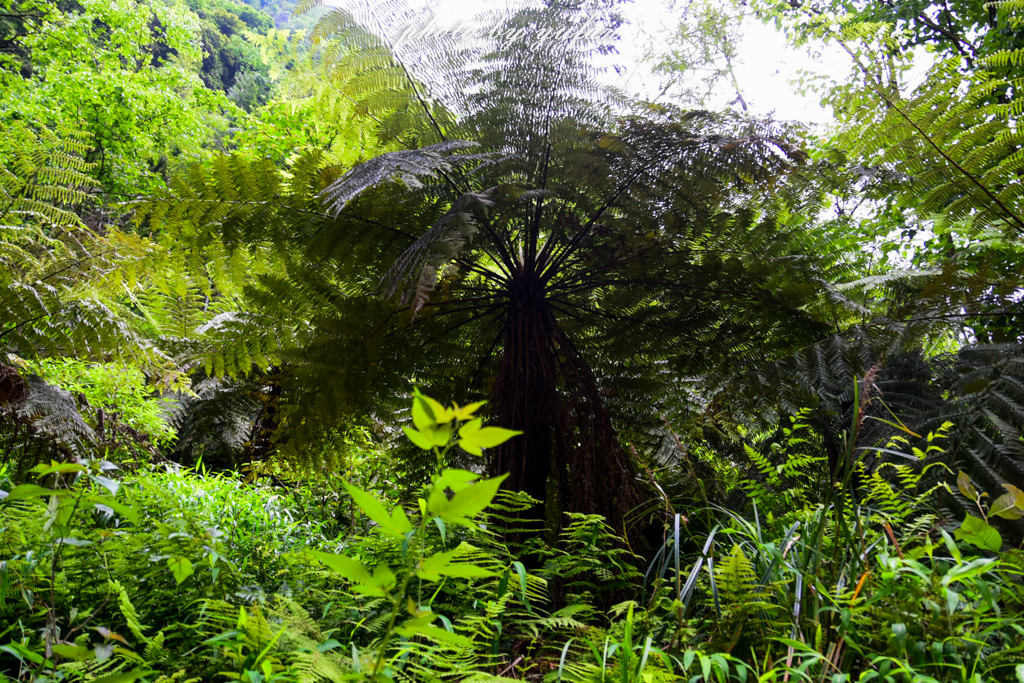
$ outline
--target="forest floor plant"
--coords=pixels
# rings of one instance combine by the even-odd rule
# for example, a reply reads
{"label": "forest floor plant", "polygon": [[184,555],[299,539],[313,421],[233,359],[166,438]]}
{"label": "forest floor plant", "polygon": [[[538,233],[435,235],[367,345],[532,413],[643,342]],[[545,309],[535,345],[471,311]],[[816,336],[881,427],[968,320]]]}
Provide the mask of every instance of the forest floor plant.
{"label": "forest floor plant", "polygon": [[[237,680],[251,683],[331,682],[332,680],[500,682],[505,681],[999,683],[1022,679],[1024,657],[1024,554],[992,539],[996,516],[1018,514],[1017,493],[1010,491],[989,504],[966,475],[959,477],[963,495],[976,502],[977,524],[966,520],[957,527],[933,508],[936,490],[919,463],[942,449],[942,429],[899,462],[867,466],[861,454],[879,454],[849,445],[847,467],[824,503],[800,489],[799,472],[785,463],[802,462],[807,471],[823,464],[795,458],[770,467],[777,477],[747,486],[752,514],[715,507],[671,517],[665,543],[643,574],[634,569],[637,560],[600,516],[569,515],[554,546],[540,539],[510,549],[504,535],[536,503],[528,497],[500,490],[501,479],[449,467],[460,449],[474,455],[514,435],[509,431],[484,426],[476,414],[481,405],[447,407],[416,392],[408,436],[436,464],[430,482],[411,498],[360,479],[368,489],[348,484],[330,506],[316,486],[270,486],[234,475],[161,468],[120,471],[100,459],[35,467],[36,484],[0,481],[0,673],[8,680],[122,683]],[[783,452],[804,446],[800,413],[781,431]],[[897,439],[881,447],[901,453]]]}
{"label": "forest floor plant", "polygon": [[[968,514],[959,525],[934,511],[937,490],[952,491],[945,482],[920,491],[929,469],[942,464],[925,464],[932,454],[941,452],[950,424],[922,438],[926,445],[907,454],[894,450],[907,440],[896,437],[883,447],[856,447],[862,412],[857,409],[847,438],[843,464],[824,503],[811,505],[796,477],[799,458],[787,458],[777,467],[748,448],[764,479],[744,485],[753,504],[752,518],[721,508],[713,510],[716,523],[704,537],[685,538],[690,531],[678,522],[645,575],[643,598],[648,613],[675,614],[676,620],[663,618],[654,642],[667,642],[669,654],[682,647],[682,640],[698,641],[704,649],[739,658],[760,681],[807,680],[819,681],[964,682],[1024,680],[1024,589],[1024,552],[1006,547],[990,520],[995,514],[1015,520],[1024,509],[1015,486],[988,506],[963,471],[956,478],[960,493],[976,505],[981,518]],[[798,415],[784,432],[786,450],[798,445],[803,426]],[[688,540],[701,549],[688,574],[679,554]],[[867,467],[866,455],[891,456]],[[746,680],[748,672],[733,668],[734,680]],[[895,464],[892,455],[911,464]]]}

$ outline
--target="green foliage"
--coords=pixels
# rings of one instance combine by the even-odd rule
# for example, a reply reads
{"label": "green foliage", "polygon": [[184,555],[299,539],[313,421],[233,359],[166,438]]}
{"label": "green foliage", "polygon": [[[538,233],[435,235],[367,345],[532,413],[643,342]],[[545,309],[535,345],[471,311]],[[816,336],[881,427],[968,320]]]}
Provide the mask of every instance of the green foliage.
{"label": "green foliage", "polygon": [[95,184],[88,173],[93,167],[82,158],[88,148],[88,136],[68,134],[60,136],[45,128],[37,132],[21,121],[16,121],[8,128],[0,147],[0,188],[3,194],[3,209],[0,216],[7,240],[14,236],[8,232],[21,225],[40,222],[61,227],[78,224],[79,218],[72,212],[60,209],[61,205],[78,205],[90,202],[86,189]]}
{"label": "green foliage", "polygon": [[140,241],[114,230],[102,237],[84,226],[74,207],[91,204],[86,189],[95,184],[88,174],[93,167],[82,158],[88,148],[81,135],[58,135],[45,129],[35,130],[20,121],[11,126],[0,145],[0,262],[3,266],[0,276],[0,341],[5,349],[29,357],[57,352],[88,357],[138,353],[155,357],[132,342],[132,333],[97,294],[122,257],[139,255]]}
{"label": "green foliage", "polygon": [[[752,501],[765,513],[771,517],[785,510],[801,510],[811,503],[810,498],[822,487],[813,485],[810,480],[810,475],[821,470],[820,464],[827,459],[813,454],[805,445],[809,445],[804,430],[810,431],[807,422],[811,411],[802,409],[788,419],[789,424],[781,429],[782,442],[772,442],[768,444],[768,455],[763,454],[749,444],[743,443],[744,451],[756,470],[756,475],[741,482],[741,486]],[[774,464],[782,452],[786,454],[780,463]]]}
{"label": "green foliage", "polygon": [[[1015,290],[1019,285],[1021,232],[1024,226],[1017,175],[1021,134],[1015,123],[1019,111],[1020,7],[1016,2],[935,4],[928,2],[900,3],[803,3],[798,7],[769,2],[760,5],[763,14],[789,29],[791,39],[801,43],[820,40],[838,45],[851,57],[852,73],[848,79],[824,84],[825,100],[835,108],[838,124],[835,135],[825,142],[833,159],[854,163],[873,201],[863,223],[878,251],[897,267],[911,263],[918,269],[932,270],[932,279],[922,288],[917,286],[915,306],[902,306],[898,316],[915,320],[952,320],[980,331],[979,338],[1002,343],[1019,340]],[[939,54],[915,83],[913,45],[926,45]]]}
{"label": "green foliage", "polygon": [[[684,557],[651,568],[649,591],[637,596],[635,558],[597,516],[574,515],[562,529],[558,548],[531,541],[520,558],[539,557],[543,566],[530,571],[495,533],[533,503],[519,495],[495,492],[499,482],[445,466],[456,454],[460,428],[473,423],[479,405],[447,407],[416,393],[412,433],[446,444],[430,446],[437,475],[405,505],[386,486],[378,496],[348,484],[343,506],[352,516],[338,526],[335,508],[314,506],[318,485],[289,489],[245,482],[238,476],[156,469],[114,478],[112,466],[97,461],[36,467],[39,484],[7,485],[0,507],[0,634],[0,671],[17,680],[91,680],[114,675],[156,681],[208,680],[213,676],[252,681],[311,681],[350,678],[504,680],[509,675],[571,681],[772,680],[829,673],[854,681],[857,671],[903,683],[924,675],[940,681],[1002,681],[1024,650],[1020,632],[1022,562],[1018,551],[974,558],[946,530],[916,521],[931,499],[919,471],[869,478],[892,467],[862,470],[860,505],[808,504],[786,497],[778,515],[793,521],[782,530],[739,514],[717,511],[718,525],[706,540],[698,528],[682,527],[674,539]],[[1008,511],[1007,502],[979,506],[981,515]],[[782,450],[806,448],[800,428]],[[966,476],[960,484],[979,504],[983,499]],[[683,531],[704,549],[694,558]],[[944,434],[935,434],[928,448],[939,449]]]}
{"label": "green foliage", "polygon": [[216,653],[214,657],[226,670],[219,671],[218,675],[231,680],[269,682],[288,681],[303,683],[325,680],[337,680],[345,676],[346,668],[337,654],[318,649],[324,635],[316,632],[309,634],[308,615],[300,608],[282,597],[266,610],[274,621],[270,621],[259,606],[247,607],[212,601],[204,604],[209,626],[215,630],[221,627],[224,631],[205,640],[204,644]]}
{"label": "green foliage", "polygon": [[199,28],[197,17],[180,3],[137,4],[94,0],[70,9],[54,3],[14,2],[13,11],[26,17],[14,39],[25,55],[20,64],[5,63],[1,71],[4,127],[19,121],[38,127],[74,127],[88,135],[86,160],[92,163],[95,174],[107,191],[130,195],[161,183],[159,171],[169,155],[180,154],[193,161],[227,123],[224,116],[232,107],[225,97],[206,90],[194,69],[202,57],[194,39]]}
{"label": "green foliage", "polygon": [[[850,110],[861,110],[847,134],[851,137],[835,141],[868,166],[891,165],[910,182],[904,186],[905,201],[923,219],[940,213],[951,224],[973,236],[992,230],[1019,236],[1024,230],[1020,195],[1013,180],[1018,161],[1014,153],[1020,145],[1020,136],[1011,123],[1020,104],[1002,94],[1013,89],[1014,80],[994,76],[993,67],[1019,62],[1024,53],[1018,51],[997,53],[979,61],[979,70],[964,78],[959,57],[939,62],[930,71],[924,84],[908,98],[882,88],[881,76],[867,75],[870,88],[862,100],[849,101]],[[872,100],[878,101],[876,115],[866,115],[865,108],[872,105]]]}
{"label": "green foliage", "polygon": [[[272,19],[258,8],[233,0],[188,0],[187,5],[198,19],[198,31],[202,52],[202,62],[199,74],[207,88],[226,93],[241,106],[237,90],[233,97],[232,92],[240,83],[259,75],[266,76],[266,68],[257,50],[245,41],[244,34],[248,31],[263,34],[274,28]],[[266,98],[268,88],[265,82],[256,87],[256,92],[249,95],[253,103],[257,98]]]}
{"label": "green foliage", "polygon": [[623,547],[618,535],[600,516],[569,513],[563,526],[556,547],[547,551],[550,556],[545,563],[545,572],[560,583],[567,603],[610,605],[614,599],[630,592],[630,587],[641,575],[637,568],[640,559]]}
{"label": "green foliage", "polygon": [[[114,432],[122,425],[150,440],[154,444],[162,446],[173,440],[174,432],[166,421],[166,407],[162,401],[153,397],[154,388],[148,385],[140,369],[122,364],[103,364],[93,365],[66,359],[45,359],[23,364],[25,369],[38,375],[44,380],[74,394],[83,396],[86,404],[93,409],[91,424],[94,430],[108,429]],[[98,421],[102,421],[103,427],[99,426]]]}
{"label": "green foliage", "polygon": [[[518,8],[501,27],[516,40],[482,39],[463,50],[427,32],[414,48],[437,56],[408,65],[387,42],[413,12],[377,16],[369,8],[331,8],[311,34],[314,49],[303,53],[298,38],[275,34],[254,42],[295,70],[287,76],[312,98],[331,95],[337,115],[362,120],[376,142],[375,157],[346,170],[335,163],[340,151],[302,151],[285,172],[269,161],[235,154],[176,178],[168,195],[139,206],[140,225],[174,235],[198,249],[217,242],[251,257],[267,249],[286,266],[253,282],[230,334],[247,343],[273,334],[283,349],[277,444],[296,460],[338,422],[396,409],[396,389],[410,376],[465,403],[486,397],[497,424],[527,436],[492,449],[491,474],[511,473],[510,485],[550,504],[556,526],[565,511],[603,515],[615,528],[648,494],[622,436],[646,450],[663,411],[678,407],[675,377],[716,375],[734,364],[774,358],[820,339],[835,316],[846,317],[819,285],[849,267],[848,248],[811,219],[825,194],[797,170],[806,159],[793,132],[774,123],[640,105],[617,117],[605,102],[626,106],[594,82],[590,62],[619,25],[615,9],[596,2],[593,7]],[[589,25],[594,20],[608,31],[580,31],[572,50],[535,47],[523,27]],[[238,369],[214,355],[215,373],[236,374]],[[532,75],[554,67],[561,75],[556,85]],[[310,73],[320,74],[320,91],[303,85]],[[524,367],[547,368],[528,377]]]}
{"label": "green foliage", "polygon": [[[0,18],[0,312],[0,588],[0,675],[22,681],[510,681],[1001,681],[1020,674],[1024,497],[1020,490],[1024,405],[1019,324],[1019,2],[994,5],[843,2],[757,5],[779,18],[810,12],[803,35],[833,35],[851,50],[859,75],[830,93],[842,124],[823,150],[795,126],[627,100],[594,79],[595,57],[612,50],[621,20],[614,2],[518,4],[481,32],[456,39],[401,2],[319,8],[309,33],[276,30],[257,8],[226,0],[146,4],[89,0],[83,3],[8,2]],[[729,77],[735,25],[730,9],[695,3],[668,69],[701,64]],[[931,44],[942,55],[916,90],[902,86],[906,45]],[[413,381],[460,400],[450,406],[400,389]],[[289,3],[260,3],[278,19]],[[111,208],[99,196],[131,200]]]}
{"label": "green foliage", "polygon": [[[414,430],[406,428],[406,434],[420,447],[435,453],[439,465],[430,485],[419,499],[419,522],[415,527],[401,506],[396,506],[391,513],[373,496],[355,487],[347,486],[348,492],[359,507],[384,533],[402,541],[401,565],[396,572],[386,565],[377,565],[371,572],[358,561],[347,556],[314,552],[314,557],[330,569],[353,582],[353,593],[382,598],[391,608],[387,626],[366,668],[365,679],[374,681],[393,679],[392,669],[400,667],[396,659],[403,654],[389,655],[390,642],[397,636],[407,639],[422,638],[456,648],[470,647],[473,640],[454,631],[449,622],[446,629],[431,625],[438,617],[431,607],[434,598],[424,601],[423,582],[434,583],[449,579],[478,579],[496,576],[495,572],[481,566],[457,560],[462,547],[428,554],[426,534],[428,523],[434,522],[444,537],[447,527],[457,525],[477,529],[474,519],[491,503],[504,477],[484,479],[471,471],[444,469],[446,453],[457,444],[479,452],[482,434],[489,434],[488,442],[495,446],[517,434],[509,430],[480,427],[480,420],[472,415],[483,403],[447,408],[417,391],[413,403]],[[353,669],[361,674],[361,657],[353,645]],[[398,621],[404,611],[410,616]]]}
{"label": "green foliage", "polygon": [[740,24],[743,16],[741,3],[689,0],[685,4],[678,26],[668,38],[666,47],[661,47],[661,54],[647,56],[654,62],[652,70],[662,78],[662,95],[670,94],[676,100],[689,106],[718,108],[724,97],[730,98],[729,105],[738,105],[744,112],[748,109],[734,69],[741,42]]}

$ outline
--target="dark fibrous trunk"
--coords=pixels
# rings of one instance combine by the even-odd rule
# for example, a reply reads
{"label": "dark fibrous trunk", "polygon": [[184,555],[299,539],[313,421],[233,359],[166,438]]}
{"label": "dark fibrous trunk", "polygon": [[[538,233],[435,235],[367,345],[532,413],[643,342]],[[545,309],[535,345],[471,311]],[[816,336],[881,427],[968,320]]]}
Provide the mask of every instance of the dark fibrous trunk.
{"label": "dark fibrous trunk", "polygon": [[505,487],[524,492],[545,503],[527,514],[546,522],[548,542],[552,542],[563,522],[561,513],[572,512],[602,515],[615,531],[626,534],[626,513],[647,499],[644,485],[636,479],[634,465],[619,442],[608,411],[603,407],[595,375],[577,353],[556,319],[539,286],[524,276],[512,285],[501,364],[491,392],[491,410],[497,425],[524,432],[493,451],[489,466],[493,475],[508,474]]}

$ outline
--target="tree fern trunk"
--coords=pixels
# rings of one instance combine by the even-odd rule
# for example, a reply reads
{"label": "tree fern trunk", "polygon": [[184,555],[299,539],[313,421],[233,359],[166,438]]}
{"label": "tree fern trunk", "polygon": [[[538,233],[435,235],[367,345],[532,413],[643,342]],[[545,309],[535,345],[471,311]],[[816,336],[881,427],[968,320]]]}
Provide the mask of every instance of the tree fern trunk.
{"label": "tree fern trunk", "polygon": [[[497,379],[491,391],[491,408],[498,424],[504,427],[523,431],[522,435],[499,446],[492,455],[489,468],[496,474],[510,474],[505,483],[507,488],[526,492],[539,501],[546,501],[548,477],[552,470],[555,421],[553,417],[559,410],[559,398],[557,388],[558,363],[555,344],[556,322],[540,291],[526,282],[515,282],[513,286],[513,297],[508,309],[503,352]],[[536,519],[546,518],[544,507],[539,506],[525,514]]]}
{"label": "tree fern trunk", "polygon": [[589,366],[575,352],[570,341],[561,329],[557,329],[559,345],[564,351],[562,377],[566,390],[565,400],[558,416],[560,433],[567,435],[564,452],[559,453],[560,489],[564,511],[602,515],[611,527],[624,535],[629,534],[627,515],[634,508],[649,499],[653,493],[644,482],[636,478],[636,466],[620,443],[609,413],[603,402],[598,384]]}
{"label": "tree fern trunk", "polygon": [[542,288],[526,276],[512,284],[502,358],[489,403],[499,426],[522,431],[523,435],[494,449],[489,466],[492,474],[510,474],[504,485],[513,490],[524,491],[543,503],[525,514],[546,522],[549,543],[556,537],[566,511],[602,515],[617,532],[624,533],[626,513],[648,497],[646,488],[635,476],[635,467],[618,440],[611,418],[601,399],[597,381],[589,366],[580,358],[544,298]]}

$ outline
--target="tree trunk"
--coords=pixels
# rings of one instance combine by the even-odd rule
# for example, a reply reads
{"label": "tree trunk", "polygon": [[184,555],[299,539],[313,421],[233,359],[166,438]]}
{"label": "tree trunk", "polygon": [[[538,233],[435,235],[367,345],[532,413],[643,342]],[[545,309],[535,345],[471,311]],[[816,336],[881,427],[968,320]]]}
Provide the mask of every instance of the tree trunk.
{"label": "tree trunk", "polygon": [[627,512],[651,497],[644,483],[636,479],[634,465],[619,443],[608,412],[602,403],[596,379],[557,322],[539,287],[535,288],[528,282],[514,284],[514,294],[508,312],[503,354],[497,379],[492,389],[490,407],[498,425],[524,433],[493,450],[489,466],[492,475],[509,473],[505,488],[525,492],[544,503],[525,515],[546,522],[548,541],[552,543],[568,512],[602,515],[617,533],[626,534]]}
{"label": "tree trunk", "polygon": [[[490,408],[500,426],[523,431],[522,435],[512,439],[493,450],[489,465],[492,474],[509,474],[505,488],[525,492],[543,504],[525,513],[527,517],[538,520],[548,517],[543,503],[548,501],[548,479],[552,472],[552,459],[556,425],[554,417],[559,411],[560,398],[557,390],[558,364],[555,336],[557,324],[549,308],[541,296],[529,296],[529,291],[522,291],[523,296],[513,301],[508,310],[503,351],[498,376],[491,393]],[[561,511],[556,508],[554,524],[560,523]]]}

